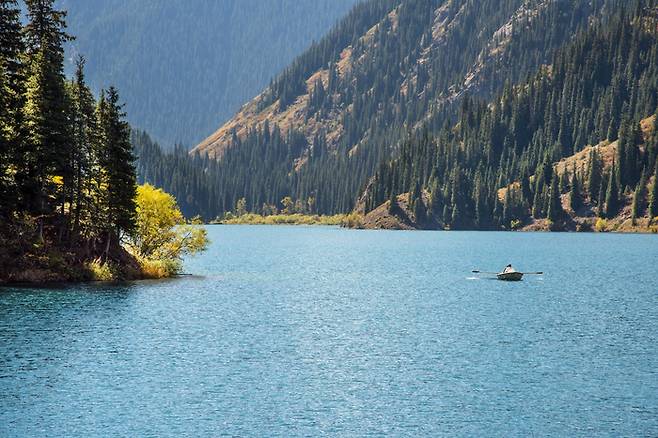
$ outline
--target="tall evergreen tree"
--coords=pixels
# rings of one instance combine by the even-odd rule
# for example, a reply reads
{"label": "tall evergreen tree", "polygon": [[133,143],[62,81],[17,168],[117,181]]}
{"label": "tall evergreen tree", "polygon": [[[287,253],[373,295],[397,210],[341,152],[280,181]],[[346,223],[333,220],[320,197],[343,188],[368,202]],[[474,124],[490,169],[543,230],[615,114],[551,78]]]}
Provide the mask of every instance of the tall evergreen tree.
{"label": "tall evergreen tree", "polygon": [[611,170],[609,176],[609,180],[607,186],[607,190],[605,198],[605,214],[607,218],[613,218],[617,213],[619,209],[619,190],[617,182],[618,178],[617,165],[613,162]]}
{"label": "tall evergreen tree", "polygon": [[389,213],[393,214],[396,213],[399,208],[398,202],[397,199],[397,195],[392,190],[389,199],[388,209]]}
{"label": "tall evergreen tree", "polygon": [[564,213],[562,208],[560,196],[559,184],[558,179],[557,172],[554,172],[551,183],[549,193],[549,201],[547,213],[547,216],[550,221],[554,223],[562,219]]}
{"label": "tall evergreen tree", "polygon": [[656,165],[654,172],[654,179],[651,190],[649,198],[649,206],[648,210],[651,223],[658,215],[658,159]]}
{"label": "tall evergreen tree", "polygon": [[579,180],[576,169],[574,164],[571,181],[569,196],[571,208],[575,213],[580,207],[581,205],[581,200],[580,185]]}
{"label": "tall evergreen tree", "polygon": [[71,184],[73,172],[70,165],[72,143],[69,123],[67,118],[68,110],[63,69],[64,52],[63,45],[69,38],[65,31],[65,13],[54,9],[54,0],[26,0],[29,22],[25,28],[27,47],[27,76],[25,115],[26,140],[20,147],[19,153],[24,163],[17,177],[25,209],[34,214],[45,214],[53,211],[55,207],[62,204],[66,185]]}
{"label": "tall evergreen tree", "polygon": [[599,198],[599,193],[601,181],[601,166],[599,158],[596,149],[592,148],[589,156],[588,167],[587,183],[588,183],[587,191],[590,202],[596,202]]}
{"label": "tall evergreen tree", "polygon": [[84,225],[90,231],[96,227],[91,218],[98,212],[94,212],[94,200],[102,198],[100,186],[101,173],[97,140],[97,130],[94,98],[85,81],[84,67],[86,61],[81,55],[76,62],[76,70],[74,79],[70,85],[71,117],[73,144],[71,165],[74,170],[74,183],[71,189],[70,201],[73,214],[73,231],[76,238],[81,234],[87,234],[82,229]]}
{"label": "tall evergreen tree", "polygon": [[16,165],[19,160],[18,153],[21,136],[24,79],[21,58],[24,49],[23,40],[21,35],[20,12],[16,0],[0,0],[0,218],[6,218],[15,210],[18,200],[15,178]]}
{"label": "tall evergreen tree", "polygon": [[639,212],[639,206],[641,194],[641,190],[639,182],[638,184],[634,191],[633,196],[631,207],[632,221],[632,225],[636,225]]}
{"label": "tall evergreen tree", "polygon": [[130,127],[124,119],[125,115],[119,102],[119,96],[117,91],[114,87],[110,87],[107,92],[107,98],[102,97],[98,109],[98,122],[100,133],[101,164],[106,178],[107,188],[107,209],[108,241],[113,238],[120,239],[123,232],[129,233],[135,229],[135,214],[136,176],[134,164],[135,158],[133,154],[130,139]]}

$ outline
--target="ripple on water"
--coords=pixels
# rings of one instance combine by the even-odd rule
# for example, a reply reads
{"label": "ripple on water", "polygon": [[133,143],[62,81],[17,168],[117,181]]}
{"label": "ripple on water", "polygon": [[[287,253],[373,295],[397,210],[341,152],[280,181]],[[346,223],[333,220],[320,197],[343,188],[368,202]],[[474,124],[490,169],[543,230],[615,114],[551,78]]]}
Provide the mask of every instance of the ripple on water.
{"label": "ripple on water", "polygon": [[[657,299],[658,239],[654,236],[618,236],[573,234],[360,232],[331,228],[243,227],[209,227],[213,244],[205,255],[187,261],[186,271],[195,275],[167,281],[141,282],[124,285],[83,285],[52,289],[8,289],[0,292],[0,436],[197,436],[384,435],[539,436],[658,435],[658,312]],[[495,271],[510,262],[522,270],[547,272],[519,283],[507,283],[469,274],[475,268]]]}

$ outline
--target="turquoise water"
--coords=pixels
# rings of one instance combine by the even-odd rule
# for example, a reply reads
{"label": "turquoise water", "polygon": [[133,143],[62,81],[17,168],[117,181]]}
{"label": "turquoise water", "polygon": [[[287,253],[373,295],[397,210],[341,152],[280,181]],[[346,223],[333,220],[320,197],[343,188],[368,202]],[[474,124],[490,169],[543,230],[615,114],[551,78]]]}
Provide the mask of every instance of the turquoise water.
{"label": "turquoise water", "polygon": [[[210,226],[213,245],[203,256],[187,261],[187,271],[197,276],[182,279],[121,285],[81,285],[52,289],[0,289],[0,436],[367,436],[658,436],[658,236],[449,232],[371,232],[324,228]],[[525,271],[544,270],[546,275],[511,284],[474,277],[471,269],[496,270],[509,263]]]}

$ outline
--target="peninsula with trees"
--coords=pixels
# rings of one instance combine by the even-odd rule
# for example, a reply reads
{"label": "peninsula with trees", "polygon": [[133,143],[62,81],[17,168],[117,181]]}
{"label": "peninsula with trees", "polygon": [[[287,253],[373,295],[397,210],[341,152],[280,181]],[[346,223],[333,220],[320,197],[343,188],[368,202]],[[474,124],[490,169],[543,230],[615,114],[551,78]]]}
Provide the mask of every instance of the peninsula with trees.
{"label": "peninsula with trees", "polygon": [[[141,188],[138,196],[130,127],[126,120],[117,88],[109,87],[95,98],[85,82],[85,58],[77,58],[75,76],[69,80],[64,76],[64,43],[72,38],[66,31],[66,12],[55,9],[53,0],[26,0],[27,24],[22,25],[20,8],[17,0],[0,0],[0,159],[0,282],[31,282],[130,279],[169,276],[179,271],[181,254],[201,250],[206,244],[205,230],[181,227],[185,222],[173,198],[150,187]],[[143,245],[154,232],[163,237],[152,248]],[[163,211],[169,213],[166,222],[160,220]],[[160,202],[157,210],[152,207],[153,202]]]}

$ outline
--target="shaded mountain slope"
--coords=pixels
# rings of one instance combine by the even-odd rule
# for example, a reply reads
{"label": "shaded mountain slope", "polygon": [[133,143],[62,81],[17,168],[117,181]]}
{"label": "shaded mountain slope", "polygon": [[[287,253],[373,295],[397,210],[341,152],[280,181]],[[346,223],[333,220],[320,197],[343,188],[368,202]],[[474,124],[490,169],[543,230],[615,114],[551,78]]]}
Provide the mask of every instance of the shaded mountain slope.
{"label": "shaded mountain slope", "polygon": [[70,44],[69,57],[79,52],[88,57],[87,76],[94,90],[106,83],[116,84],[131,100],[128,108],[132,124],[147,131],[168,146],[180,141],[190,147],[214,130],[218,122],[228,119],[246,100],[252,98],[277,74],[316,39],[322,37],[335,22],[355,4],[357,0],[133,0],[59,0],[58,4],[68,11],[69,30],[79,38]]}
{"label": "shaded mountain slope", "polygon": [[[310,143],[319,132],[324,132],[330,150],[344,144],[349,150],[391,123],[400,126],[413,126],[455,101],[465,93],[487,95],[500,90],[506,81],[514,83],[551,59],[552,50],[570,38],[575,30],[593,16],[605,12],[604,2],[528,1],[485,1],[477,2],[449,0],[417,1],[408,0],[399,2],[376,2],[377,8],[356,10],[330,35],[295,61],[267,90],[246,105],[229,121],[196,148],[198,152],[220,157],[225,149],[231,146],[234,133],[241,137],[267,120],[270,126],[277,125],[284,131],[294,127],[305,134]],[[360,36],[353,41],[336,37],[356,27],[350,24],[359,14],[368,15],[372,26],[363,25]]]}

